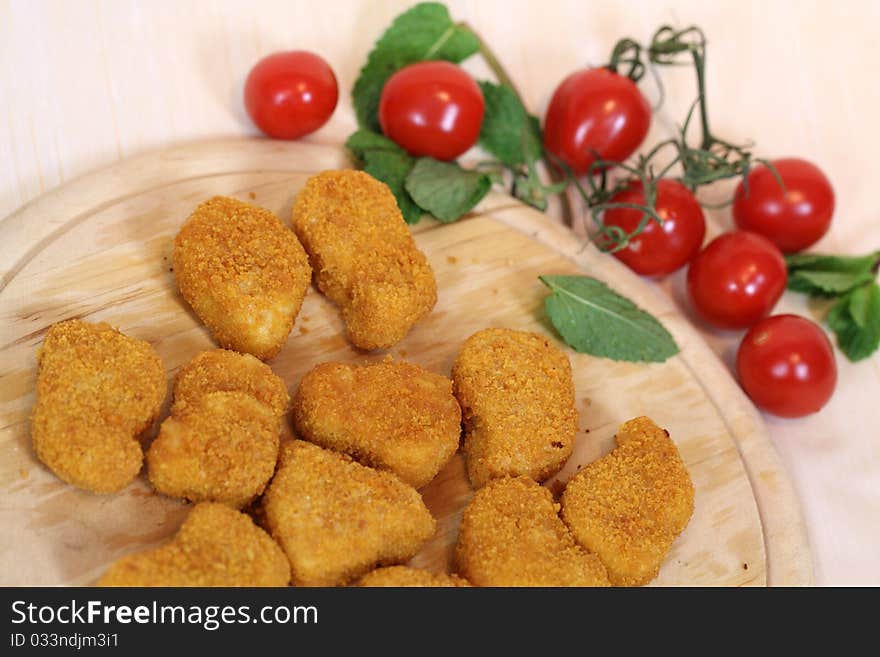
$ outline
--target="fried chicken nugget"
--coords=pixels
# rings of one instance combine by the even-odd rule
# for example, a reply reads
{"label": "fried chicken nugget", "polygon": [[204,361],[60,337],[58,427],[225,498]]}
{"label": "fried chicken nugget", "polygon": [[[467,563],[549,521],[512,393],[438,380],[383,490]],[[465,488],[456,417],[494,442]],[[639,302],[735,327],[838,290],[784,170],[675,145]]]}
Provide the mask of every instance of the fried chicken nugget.
{"label": "fried chicken nugget", "polygon": [[391,566],[373,570],[358,580],[357,585],[361,587],[471,587],[467,581],[457,575],[435,574],[421,569],[405,566]]}
{"label": "fried chicken nugget", "polygon": [[270,407],[280,417],[286,414],[289,402],[289,395],[285,382],[273,372],[270,367],[253,356],[222,349],[216,349],[198,354],[183,367],[178,374],[174,388],[175,405],[182,403],[193,403],[206,394],[212,392],[244,392]]}
{"label": "fried chicken nugget", "polygon": [[330,586],[346,584],[378,565],[395,564],[409,560],[434,533],[436,523],[417,491],[390,473],[362,466],[347,456],[295,439],[283,445],[279,467],[262,501],[267,526],[289,557],[294,584],[302,586]]}
{"label": "fried chicken nugget", "polygon": [[667,433],[647,417],[640,417],[622,424],[617,435],[617,447],[609,454],[584,467],[568,483],[562,497],[562,516],[578,543],[599,556],[607,568],[612,583],[617,586],[637,586],[647,583],[657,575],[661,564],[674,540],[687,526],[694,509],[694,487],[676,446]]}
{"label": "fried chicken nugget", "polygon": [[507,329],[492,328],[476,332],[465,341],[453,365],[452,374],[454,390],[462,409],[465,432],[464,448],[470,482],[477,488],[496,477],[526,475],[540,482],[559,471],[572,452],[577,423],[572,372],[568,358],[546,338],[537,334]]}
{"label": "fried chicken nugget", "polygon": [[152,425],[160,410],[167,388],[165,372],[158,355],[149,343],[126,336],[105,323],[92,324],[77,319],[51,325],[37,354],[38,368],[35,405],[31,420],[33,445],[39,459],[61,479],[75,486],[98,493],[109,493],[121,490],[137,476],[143,462],[143,453],[138,437]]}
{"label": "fried chicken nugget", "polygon": [[221,346],[250,354],[264,360],[276,355],[287,339],[310,283],[311,271],[306,253],[296,237],[271,211],[230,198],[218,196],[200,204],[191,215],[176,237],[173,256],[173,268],[181,293]]}
{"label": "fried chicken nugget", "polygon": [[[411,486],[419,488],[431,481],[457,450],[460,436],[461,412],[449,379],[409,363],[387,361],[363,365],[350,365],[339,363],[322,363],[305,375],[293,399],[293,421],[300,436],[323,447],[346,453],[366,465],[392,471]],[[393,401],[389,404],[389,391],[393,391]]]}
{"label": "fried chicken nugget", "polygon": [[389,188],[366,173],[352,170],[324,171],[310,178],[297,196],[293,210],[293,228],[309,254],[319,289],[340,307],[350,341],[357,347],[368,350],[388,348],[400,341],[414,324],[430,312],[437,300],[436,283],[433,272],[424,255],[417,247]]}
{"label": "fried chicken nugget", "polygon": [[148,450],[146,457],[150,481],[158,492],[173,497],[182,497],[192,501],[212,501],[225,503],[235,508],[242,508],[262,493],[273,474],[278,454],[280,435],[280,419],[271,408],[246,393],[238,392],[214,392],[206,394],[194,403],[176,405],[173,414],[162,423],[159,434]]}
{"label": "fried chicken nugget", "polygon": [[551,492],[524,475],[516,478],[508,477],[492,480],[477,492],[464,511],[455,552],[460,573],[475,586],[491,586],[546,587],[575,586],[588,587],[609,585],[607,574],[599,558],[578,545],[558,515],[559,504],[555,504]]}
{"label": "fried chicken nugget", "polygon": [[124,557],[113,564],[98,582],[96,586],[142,587],[191,587],[214,586],[278,587],[288,585],[290,578],[289,565],[281,549],[266,532],[255,525],[250,517],[221,504],[201,503],[194,507],[173,539],[160,547]]}
{"label": "fried chicken nugget", "polygon": [[272,372],[271,368],[250,355],[219,349],[200,353],[182,368],[177,377],[171,414],[163,423],[159,434],[146,454],[149,478],[157,490],[167,495],[196,501],[213,500],[241,508],[263,492],[274,471],[278,453],[281,421],[287,410],[289,396],[284,381]]}

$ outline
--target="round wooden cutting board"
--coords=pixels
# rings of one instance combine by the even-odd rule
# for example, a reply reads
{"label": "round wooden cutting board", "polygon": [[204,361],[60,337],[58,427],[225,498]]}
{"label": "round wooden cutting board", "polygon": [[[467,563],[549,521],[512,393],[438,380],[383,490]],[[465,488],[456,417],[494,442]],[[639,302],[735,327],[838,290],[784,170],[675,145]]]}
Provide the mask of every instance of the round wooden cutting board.
{"label": "round wooden cutting board", "polygon": [[[178,294],[169,263],[173,238],[193,207],[211,195],[229,195],[269,208],[288,222],[293,197],[309,175],[320,170],[350,166],[343,148],[315,144],[249,140],[227,140],[188,145],[134,158],[71,183],[26,206],[0,224],[0,483],[4,492],[0,512],[0,585],[68,585],[93,583],[111,561],[124,554],[160,543],[175,533],[189,506],[154,493],[143,476],[118,495],[94,495],[62,483],[37,461],[30,443],[29,414],[34,401],[35,353],[48,325],[74,316],[109,323],[156,346],[170,378],[197,352],[214,347],[209,335]],[[555,490],[582,465],[610,451],[617,426],[636,415],[648,415],[672,433],[696,486],[695,511],[689,526],[676,541],[654,583],[660,585],[806,585],[812,583],[812,563],[799,506],[759,416],[716,357],[674,307],[613,258],[601,254],[548,217],[499,194],[490,196],[475,212],[451,226],[424,220],[413,229],[436,273],[440,299],[433,313],[388,353],[446,375],[463,340],[482,327],[497,326],[536,331],[557,338],[542,311],[547,292],[537,275],[587,273],[603,280],[660,319],[676,338],[682,353],[663,364],[622,363],[575,353],[560,342],[573,366],[580,425],[573,456],[550,487]],[[326,360],[365,362],[387,354],[357,352],[345,339],[337,308],[312,288],[284,349],[269,363],[294,392],[304,372]],[[449,568],[461,510],[471,496],[460,454],[421,492],[438,521],[438,532],[412,563],[437,571]]]}

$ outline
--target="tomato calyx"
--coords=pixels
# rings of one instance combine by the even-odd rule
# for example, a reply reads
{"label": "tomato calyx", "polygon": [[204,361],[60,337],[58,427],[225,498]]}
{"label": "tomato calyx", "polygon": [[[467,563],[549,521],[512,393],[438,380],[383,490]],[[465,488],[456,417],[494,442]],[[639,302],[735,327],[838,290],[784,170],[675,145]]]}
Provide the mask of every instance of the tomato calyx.
{"label": "tomato calyx", "polygon": [[[594,227],[592,235],[601,250],[612,253],[625,249],[654,221],[662,226],[662,219],[656,211],[656,181],[669,177],[683,184],[690,192],[721,179],[740,178],[745,181],[755,163],[765,164],[782,184],[771,162],[754,156],[751,143],[737,144],[719,137],[710,130],[705,80],[706,38],[700,27],[690,26],[680,30],[665,24],[655,31],[647,46],[627,36],[616,43],[605,69],[636,82],[640,81],[650,69],[660,90],[660,106],[664,94],[662,82],[655,70],[655,66],[693,65],[697,84],[697,98],[692,105],[680,130],[674,137],[660,142],[647,153],[638,155],[634,162],[623,162],[601,157],[599,153],[592,152],[593,160],[583,176],[549,152],[548,159],[565,174],[565,180],[575,189],[587,206]],[[602,218],[607,211],[622,208],[642,210],[642,219],[633,231],[628,232],[617,226],[606,225]],[[611,200],[635,181],[644,187],[644,204],[620,204]],[[698,143],[689,143],[687,135],[692,121],[699,121],[700,135]],[[719,206],[701,204],[707,207],[724,207],[733,203],[733,198]]]}
{"label": "tomato calyx", "polygon": [[[721,138],[710,130],[708,113],[705,69],[707,40],[701,28],[694,25],[681,29],[664,24],[653,35],[650,43],[646,46],[631,38],[625,38],[618,41],[614,48],[607,68],[636,82],[642,79],[648,70],[652,71],[661,96],[656,107],[662,105],[665,92],[660,76],[656,75],[655,66],[680,66],[690,64],[694,68],[697,85],[697,96],[678,135],[670,142],[675,146],[682,171],[681,182],[693,190],[721,179],[746,177],[755,162],[767,165],[767,160],[755,157],[751,150],[753,143],[737,143]],[[696,146],[688,142],[687,130],[696,115],[700,124],[700,140]]]}

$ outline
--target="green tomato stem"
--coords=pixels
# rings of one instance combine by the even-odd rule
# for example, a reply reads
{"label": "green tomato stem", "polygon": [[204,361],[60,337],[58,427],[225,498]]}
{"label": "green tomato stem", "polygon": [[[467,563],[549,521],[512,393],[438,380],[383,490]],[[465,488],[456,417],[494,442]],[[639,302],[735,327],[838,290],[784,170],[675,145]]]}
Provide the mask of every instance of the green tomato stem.
{"label": "green tomato stem", "polygon": [[[472,28],[467,22],[461,21],[457,26],[470,32],[478,42],[479,53],[499,83],[511,89],[514,93],[522,106],[526,107],[521,94],[510,76],[494,52],[477,31]],[[568,226],[573,226],[573,211],[568,195],[562,192],[561,197],[563,221]],[[558,184],[565,181],[564,174],[552,167],[546,157],[542,156],[541,160],[553,184]]]}

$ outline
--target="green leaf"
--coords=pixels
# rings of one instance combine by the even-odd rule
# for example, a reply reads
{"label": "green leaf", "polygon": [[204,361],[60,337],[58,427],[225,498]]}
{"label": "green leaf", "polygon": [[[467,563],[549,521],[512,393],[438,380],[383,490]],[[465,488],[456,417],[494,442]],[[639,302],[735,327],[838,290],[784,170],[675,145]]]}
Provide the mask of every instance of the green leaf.
{"label": "green leaf", "polygon": [[360,129],[350,135],[346,141],[345,146],[359,156],[364,152],[369,151],[388,151],[398,153],[405,153],[404,149],[393,141],[386,137],[370,130]]}
{"label": "green leaf", "polygon": [[838,296],[875,279],[875,267],[880,259],[880,252],[857,257],[821,254],[790,254],[785,256],[788,272],[788,289],[819,297]]}
{"label": "green leaf", "polygon": [[836,333],[838,346],[852,362],[858,361],[866,358],[875,352],[880,344],[880,287],[874,282],[857,288],[837,301],[830,311],[826,320],[829,326]]}
{"label": "green leaf", "polygon": [[807,269],[793,271],[789,277],[787,286],[790,290],[807,294],[813,296],[836,296],[847,292],[860,285],[873,280],[874,274],[869,272],[815,271]]}
{"label": "green leaf", "polygon": [[415,164],[415,159],[408,155],[400,146],[383,136],[367,130],[358,130],[350,136],[346,142],[346,146],[363,164],[364,171],[388,185],[395,197],[405,221],[411,224],[417,223],[423,212],[405,189],[405,180]]}
{"label": "green leaf", "polygon": [[452,162],[443,162],[427,157],[419,158],[406,179],[405,186],[406,190],[420,207],[429,212],[440,221],[448,223],[456,220],[469,211],[488,193],[492,184],[491,178],[488,174],[477,171],[464,169]]}
{"label": "green leaf", "polygon": [[515,167],[538,159],[542,152],[541,134],[538,119],[528,114],[514,91],[508,86],[483,81],[479,83],[485,102],[485,111],[479,141],[480,145],[487,151],[509,166]]}
{"label": "green leaf", "polygon": [[453,22],[446,7],[440,3],[427,2],[418,4],[397,17],[375,45],[353,88],[352,95],[359,126],[379,132],[380,128],[377,115],[382,89],[388,78],[404,66],[420,61],[431,60],[443,60],[459,63],[479,50],[479,40],[469,29]]}
{"label": "green leaf", "polygon": [[790,272],[804,270],[853,273],[870,272],[880,259],[880,251],[862,256],[848,256],[821,254],[789,254],[785,255],[786,264]]}
{"label": "green leaf", "polygon": [[539,276],[540,280],[552,290],[552,294],[545,300],[545,308],[548,318],[567,344],[579,352],[625,361],[663,362],[680,351],[670,333],[651,315],[637,307],[632,301],[616,293],[601,281],[588,276]]}

